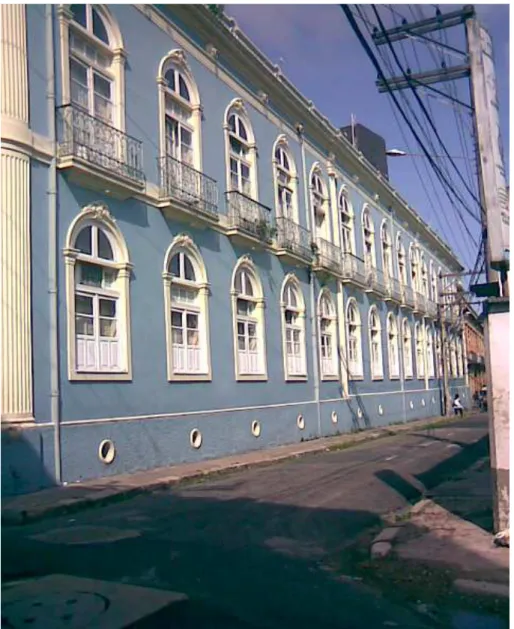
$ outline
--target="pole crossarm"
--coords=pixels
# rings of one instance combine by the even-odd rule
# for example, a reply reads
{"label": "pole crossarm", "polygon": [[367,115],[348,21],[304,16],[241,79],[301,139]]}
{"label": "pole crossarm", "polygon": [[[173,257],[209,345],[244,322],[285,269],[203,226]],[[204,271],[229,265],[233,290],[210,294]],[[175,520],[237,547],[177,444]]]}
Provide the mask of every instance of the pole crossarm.
{"label": "pole crossarm", "polygon": [[[380,93],[392,90],[396,90],[419,86],[429,86],[435,83],[440,83],[470,77],[470,69],[469,65],[460,65],[442,69],[438,69],[416,74],[408,74],[404,77],[392,77],[386,80],[378,79],[376,84]],[[459,104],[464,104],[459,101]]]}
{"label": "pole crossarm", "polygon": [[382,45],[391,42],[391,43],[405,39],[413,35],[417,36],[462,24],[467,19],[475,15],[475,11],[473,6],[466,6],[461,10],[439,15],[432,18],[425,19],[411,24],[406,23],[383,32],[375,32],[372,36],[373,40],[376,45]]}

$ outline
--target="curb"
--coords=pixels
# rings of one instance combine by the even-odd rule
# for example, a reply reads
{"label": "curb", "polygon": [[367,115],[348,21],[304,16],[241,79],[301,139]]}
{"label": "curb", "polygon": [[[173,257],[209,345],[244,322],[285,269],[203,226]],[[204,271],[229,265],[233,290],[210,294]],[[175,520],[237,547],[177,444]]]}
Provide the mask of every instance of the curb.
{"label": "curb", "polygon": [[[6,507],[2,509],[1,524],[7,526],[17,526],[44,519],[75,513],[84,509],[104,506],[129,499],[139,495],[161,490],[185,482],[231,471],[270,465],[277,462],[299,458],[306,455],[329,451],[335,451],[353,447],[363,443],[394,436],[406,431],[441,426],[456,421],[454,417],[437,416],[410,422],[368,430],[355,434],[338,435],[326,438],[314,447],[315,439],[304,443],[310,445],[305,450],[296,452],[277,452],[267,458],[251,461],[237,461],[232,463],[215,465],[215,460],[205,461],[206,469],[183,473],[170,473],[157,480],[147,482],[143,485],[126,487],[116,486],[104,490],[92,495],[65,500],[52,504],[26,508]],[[66,487],[56,488],[56,491],[66,491]],[[168,468],[171,472],[173,468]]]}

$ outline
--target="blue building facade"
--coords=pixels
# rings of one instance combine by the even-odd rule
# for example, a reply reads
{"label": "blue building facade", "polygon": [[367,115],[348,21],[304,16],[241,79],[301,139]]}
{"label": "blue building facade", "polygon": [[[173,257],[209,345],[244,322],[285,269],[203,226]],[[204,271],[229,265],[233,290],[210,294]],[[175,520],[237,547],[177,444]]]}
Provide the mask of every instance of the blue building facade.
{"label": "blue building facade", "polygon": [[365,158],[281,74],[229,19],[213,15],[205,6],[151,5],[4,5],[3,70],[20,79],[15,82],[5,77],[2,123],[3,304],[2,375],[2,488],[8,496],[48,486],[221,456],[441,414],[442,361],[447,360],[451,390],[467,397],[463,342],[455,311],[440,301],[446,275],[463,270],[453,253]]}

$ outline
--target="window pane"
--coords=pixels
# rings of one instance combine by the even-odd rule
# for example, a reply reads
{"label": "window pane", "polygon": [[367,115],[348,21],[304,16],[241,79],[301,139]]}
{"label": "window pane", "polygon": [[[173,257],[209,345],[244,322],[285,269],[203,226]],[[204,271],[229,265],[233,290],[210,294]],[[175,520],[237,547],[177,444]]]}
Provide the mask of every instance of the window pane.
{"label": "window pane", "polygon": [[93,315],[93,300],[91,297],[80,295],[76,295],[75,300],[75,309],[76,313]]}
{"label": "window pane", "polygon": [[102,19],[95,8],[92,9],[93,23],[93,34],[106,44],[109,45],[109,41],[108,34]]}
{"label": "window pane", "polygon": [[236,121],[235,114],[231,114],[229,117],[228,122],[229,128],[232,133],[235,133],[236,131]]}
{"label": "window pane", "polygon": [[198,315],[196,314],[187,313],[186,318],[186,322],[187,328],[192,329],[198,329]]}
{"label": "window pane", "polygon": [[79,279],[79,283],[85,285],[90,286],[101,287],[103,278],[103,270],[101,266],[92,264],[82,263],[77,264],[77,271]]}
{"label": "window pane", "polygon": [[285,310],[285,320],[286,324],[293,324],[295,320],[295,313],[289,310]]}
{"label": "window pane", "polygon": [[98,74],[94,72],[94,91],[99,95],[105,98],[105,99],[110,100],[111,96],[111,82]]}
{"label": "window pane", "polygon": [[188,330],[187,333],[187,342],[188,346],[193,347],[197,347],[199,344],[199,335],[198,330]]}
{"label": "window pane", "polygon": [[81,252],[85,254],[92,255],[92,238],[91,236],[92,230],[91,226],[87,226],[80,231],[75,241],[75,248]]}
{"label": "window pane", "polygon": [[239,131],[238,135],[244,140],[248,140],[248,136],[246,128],[240,118],[239,120]]}
{"label": "window pane", "polygon": [[238,335],[244,335],[245,331],[245,326],[243,322],[238,321],[237,324],[237,329]]}
{"label": "window pane", "polygon": [[98,257],[109,260],[114,260],[114,256],[113,253],[112,248],[108,239],[104,232],[100,229],[98,229]]}
{"label": "window pane", "polygon": [[116,315],[116,301],[108,299],[100,299],[100,316],[115,317]]}
{"label": "window pane", "polygon": [[244,336],[238,336],[238,349],[243,351],[244,350],[246,349],[246,345],[245,338]]}
{"label": "window pane", "polygon": [[179,74],[179,93],[181,97],[188,101],[190,101],[190,97],[189,90],[185,81],[182,75]]}
{"label": "window pane", "polygon": [[117,323],[115,319],[106,319],[100,318],[100,337],[108,337],[112,338],[116,337],[116,325]]}
{"label": "window pane", "polygon": [[79,315],[77,315],[75,321],[75,331],[77,335],[90,336],[94,336],[94,326],[92,317],[88,317]]}
{"label": "window pane", "polygon": [[184,260],[184,278],[187,280],[192,281],[196,281],[195,275],[194,268],[188,256],[184,254],[183,258]]}
{"label": "window pane", "polygon": [[86,15],[86,5],[78,4],[74,4],[69,6],[69,8],[73,15],[73,19],[79,24],[85,28],[87,28]]}
{"label": "window pane", "polygon": [[170,264],[170,273],[173,275],[171,276],[180,277],[180,258],[178,253],[172,257]]}
{"label": "window pane", "polygon": [[177,327],[181,327],[182,325],[182,312],[180,311],[176,311],[172,310],[171,313],[172,321],[171,319],[172,326]]}
{"label": "window pane", "polygon": [[172,343],[175,344],[182,345],[183,343],[183,332],[181,328],[172,328]]}

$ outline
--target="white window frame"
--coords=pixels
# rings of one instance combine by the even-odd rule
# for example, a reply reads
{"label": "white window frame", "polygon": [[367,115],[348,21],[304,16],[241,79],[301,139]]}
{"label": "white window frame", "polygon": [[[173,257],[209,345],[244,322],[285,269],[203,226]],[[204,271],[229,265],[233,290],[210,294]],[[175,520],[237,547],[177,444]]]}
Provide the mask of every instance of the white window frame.
{"label": "white window frame", "polygon": [[[184,128],[192,134],[192,161],[188,162],[182,159],[182,155],[170,155],[176,160],[199,171],[202,171],[202,149],[201,128],[202,110],[199,91],[183,50],[175,49],[167,53],[160,61],[157,75],[159,119],[160,157],[164,158],[168,155],[167,136],[167,118],[175,120],[179,126]],[[189,121],[179,120],[175,113],[169,110],[168,103],[173,103],[189,114]],[[188,100],[182,97],[179,92],[179,75],[183,79],[187,87],[190,99]],[[172,90],[165,76],[169,71],[173,71],[175,75],[175,83],[177,90]]]}
{"label": "white window frame", "polygon": [[387,317],[387,330],[388,352],[389,374],[389,380],[395,380],[400,378],[400,357],[399,336],[398,321],[397,317],[394,313],[390,312]]}
{"label": "white window frame", "polygon": [[436,377],[438,378],[442,377],[443,371],[443,366],[442,368],[443,363],[441,337],[441,332],[437,329],[435,336],[435,350],[436,372]]}
{"label": "white window frame", "polygon": [[420,275],[419,252],[417,247],[418,246],[411,242],[409,249],[410,278],[410,283],[413,290],[417,292],[422,292],[419,290],[420,282]]}
{"label": "white window frame", "polygon": [[393,247],[390,229],[387,219],[383,219],[381,226],[381,236],[382,258],[383,272],[386,279],[390,279],[394,277]]}
{"label": "white window frame", "polygon": [[328,190],[321,166],[317,162],[312,166],[309,178],[309,192],[310,202],[312,209],[312,215],[314,222],[312,229],[315,236],[330,241],[330,232],[329,205]]}
{"label": "white window frame", "polygon": [[461,336],[456,338],[457,368],[457,373],[458,377],[465,377],[464,368],[463,349],[462,340]]}
{"label": "white window frame", "polygon": [[427,266],[424,258],[424,254],[422,252],[420,262],[420,270],[421,268],[420,277],[420,293],[427,298],[431,297],[430,296],[430,287]]}
{"label": "white window frame", "polygon": [[[278,137],[273,146],[272,160],[273,166],[276,217],[287,219],[299,225],[298,206],[298,179],[295,162],[289,147],[287,136],[283,134]],[[285,206],[284,199],[287,191],[291,196],[291,202],[287,213],[282,212]],[[288,162],[289,168],[284,164],[284,155]],[[285,183],[284,178],[288,179],[287,184]],[[279,179],[282,174],[283,180]]]}
{"label": "white window frame", "polygon": [[404,317],[402,321],[401,334],[402,332],[402,357],[404,369],[404,379],[413,379],[413,366],[412,343],[412,331],[411,324],[408,318]]}
{"label": "white window frame", "polygon": [[[289,273],[284,279],[281,292],[281,301],[280,305],[282,328],[284,371],[286,381],[303,381],[307,380],[306,347],[305,320],[306,316],[305,303],[299,280],[293,273]],[[299,334],[299,355],[290,356],[288,353],[288,333],[295,332]],[[288,323],[286,320],[286,310],[294,313],[295,319],[294,323]],[[297,302],[296,306],[290,303],[290,291],[293,291]],[[295,362],[297,363],[296,368],[292,367]]]}
{"label": "white window frame", "polygon": [[[319,357],[321,381],[331,381],[339,379],[338,366],[339,365],[338,352],[337,318],[335,304],[331,293],[329,289],[325,287],[320,292],[318,299],[318,335]],[[323,357],[324,347],[330,347],[332,355],[329,357]],[[322,329],[322,320],[328,321],[328,326]],[[331,339],[329,344],[323,342],[322,338]]]}
{"label": "white window frame", "polygon": [[[61,53],[60,57],[62,84],[62,104],[72,103],[71,96],[71,80],[70,59],[76,59],[80,64],[88,66],[88,104],[87,113],[96,118],[103,120],[95,115],[93,102],[93,92],[92,77],[95,72],[107,80],[111,82],[111,99],[112,113],[110,121],[103,121],[124,132],[125,130],[125,64],[126,54],[120,29],[106,6],[100,4],[86,5],[87,19],[88,24],[86,28],[76,22],[71,11],[67,5],[58,6],[59,33]],[[94,50],[108,58],[110,62],[109,66],[105,67],[94,64],[92,60],[71,49],[70,38],[70,33],[75,33],[87,42]],[[94,35],[90,27],[93,8],[97,11],[104,24],[109,40],[109,46]]]}
{"label": "white window frame", "polygon": [[[68,380],[73,381],[105,381],[132,380],[130,302],[130,279],[132,267],[125,241],[114,219],[104,204],[93,204],[83,208],[79,215],[73,220],[67,233],[63,252],[65,267],[68,371]],[[77,345],[75,300],[77,293],[116,298],[116,313],[119,365],[115,370],[79,370],[77,364]],[[80,262],[91,263],[116,272],[116,281],[109,289],[76,287],[77,266]],[[107,238],[113,252],[114,260],[110,261],[94,256],[94,249],[91,256],[80,252],[76,247],[76,240],[81,231],[89,226],[102,231]]]}
{"label": "white window frame", "polygon": [[[340,191],[338,197],[338,209],[340,218],[341,238],[341,251],[344,253],[355,255],[355,244],[354,221],[354,213],[351,205],[347,188],[343,186]],[[346,240],[348,241],[349,249],[345,246]]]}
{"label": "white window frame", "polygon": [[415,322],[414,329],[415,352],[416,372],[418,379],[425,379],[425,351],[423,335],[423,328],[421,322]]}
{"label": "white window frame", "polygon": [[426,341],[426,347],[427,369],[427,375],[429,379],[435,378],[434,349],[434,338],[433,331],[432,327],[427,324],[425,329]]}
{"label": "white window frame", "polygon": [[[348,371],[348,378],[351,380],[362,380],[364,376],[363,365],[362,340],[362,327],[360,311],[357,303],[354,298],[350,298],[347,303],[346,310],[347,341]],[[352,353],[350,347],[353,339],[355,346],[355,358],[352,357]]]}
{"label": "white window frame", "polygon": [[437,274],[436,276],[434,265],[432,259],[429,264],[430,286],[430,297],[435,304],[439,303],[438,287]]}
{"label": "white window frame", "polygon": [[[377,307],[373,305],[369,308],[368,317],[369,349],[371,380],[384,380],[382,344],[382,329],[380,317]],[[377,349],[375,357],[374,355],[373,346],[375,345]],[[373,325],[372,321],[373,317],[375,320],[375,325]]]}
{"label": "white window frame", "polygon": [[401,286],[408,286],[408,279],[407,260],[405,248],[403,244],[401,235],[402,234],[398,233],[397,238],[397,258],[398,276]]}
{"label": "white window frame", "polygon": [[[231,284],[231,293],[233,328],[233,337],[235,376],[236,381],[264,381],[268,379],[264,313],[265,307],[265,300],[261,281],[251,257],[246,255],[239,259],[234,269]],[[258,370],[251,373],[243,371],[240,362],[238,344],[238,322],[245,324],[254,323],[256,327],[257,353]],[[252,283],[255,294],[251,296],[238,292],[236,288],[236,279],[239,271],[244,271]],[[253,304],[253,311],[251,316],[237,314],[238,297]]]}
{"label": "white window frame", "polygon": [[[169,382],[178,381],[212,381],[211,358],[209,324],[209,285],[205,265],[199,250],[191,238],[185,234],[179,234],[172,242],[165,254],[162,277],[163,281],[164,297],[167,365],[167,378]],[[174,358],[177,352],[173,339],[172,326],[172,310],[197,315],[198,321],[199,369],[181,369]],[[189,258],[195,274],[195,282],[173,276],[170,269],[171,262],[176,254],[183,254]],[[175,287],[182,288],[185,292],[196,293],[195,299],[190,302],[175,301],[172,294]],[[183,351],[187,356],[187,338]]]}
{"label": "white window frame", "polygon": [[[224,120],[225,150],[225,155],[227,191],[233,191],[238,192],[258,201],[257,153],[257,148],[253,129],[243,100],[239,98],[232,101],[225,111]],[[236,120],[240,120],[246,130],[247,138],[246,140],[231,131],[230,127],[229,120],[232,115],[236,115]],[[245,156],[236,155],[232,152],[230,140],[233,137],[246,148],[247,152]],[[247,165],[249,172],[249,189],[245,192],[242,188],[241,164]],[[232,184],[231,171],[231,159],[235,159],[238,164],[238,185],[235,189]]]}
{"label": "white window frame", "polygon": [[[375,234],[374,225],[369,206],[366,204],[363,208],[361,217],[362,225],[362,235],[363,257],[367,271],[376,268]],[[369,245],[371,251],[367,252],[367,245]]]}

